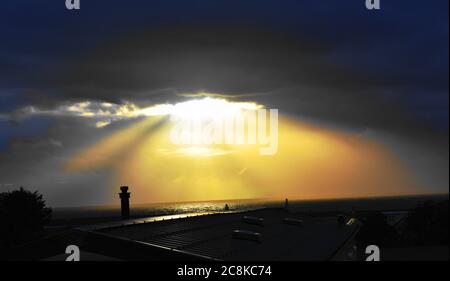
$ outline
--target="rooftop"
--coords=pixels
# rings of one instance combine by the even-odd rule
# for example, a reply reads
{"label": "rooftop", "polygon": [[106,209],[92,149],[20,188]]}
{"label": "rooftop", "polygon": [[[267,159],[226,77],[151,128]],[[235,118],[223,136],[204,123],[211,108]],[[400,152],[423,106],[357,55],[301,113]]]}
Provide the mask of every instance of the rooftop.
{"label": "rooftop", "polygon": [[[326,260],[331,258],[334,254],[355,232],[358,228],[356,224],[339,224],[336,217],[306,217],[280,209],[262,209],[240,213],[230,213],[214,214],[176,219],[130,224],[122,226],[113,226],[95,230],[111,237],[118,237],[181,252],[192,255],[197,255],[208,259],[227,260]],[[287,218],[303,220],[303,225],[292,223],[288,224],[283,221]],[[243,231],[250,236],[243,235],[239,237],[251,239],[240,239],[232,236],[235,230]],[[243,220],[244,216],[264,219],[260,225],[251,220]]]}
{"label": "rooftop", "polygon": [[128,260],[165,261],[176,260],[189,261],[212,260],[237,261],[256,260],[265,261],[288,260],[326,260],[333,259],[346,248],[359,228],[354,219],[346,220],[335,216],[315,217],[292,213],[282,209],[269,209],[250,210],[252,211],[193,214],[126,220],[74,228],[63,229],[45,238],[22,245],[0,253],[0,260],[66,260],[65,250],[68,245],[75,245],[79,247],[82,260]]}

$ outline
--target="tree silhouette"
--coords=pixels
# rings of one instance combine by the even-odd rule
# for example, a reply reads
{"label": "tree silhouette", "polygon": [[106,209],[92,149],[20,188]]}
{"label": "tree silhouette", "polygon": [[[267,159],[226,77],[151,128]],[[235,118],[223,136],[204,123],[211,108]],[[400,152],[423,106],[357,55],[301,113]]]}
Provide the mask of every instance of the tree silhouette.
{"label": "tree silhouette", "polygon": [[426,202],[412,211],[410,215],[406,219],[403,234],[403,239],[407,245],[416,245],[420,246],[433,245],[448,245],[449,241],[449,201],[438,202],[438,203],[431,201]]}
{"label": "tree silhouette", "polygon": [[380,212],[374,212],[366,217],[363,221],[363,225],[357,235],[357,243],[359,247],[365,247],[369,245],[376,245],[382,247],[387,247],[395,245],[398,243],[398,235],[394,227],[388,224],[386,216]]}
{"label": "tree silhouette", "polygon": [[0,193],[0,246],[12,246],[31,240],[41,233],[45,224],[50,222],[52,209],[46,207],[45,201],[43,200],[43,196],[36,191],[32,192],[24,189],[22,187],[18,190]]}

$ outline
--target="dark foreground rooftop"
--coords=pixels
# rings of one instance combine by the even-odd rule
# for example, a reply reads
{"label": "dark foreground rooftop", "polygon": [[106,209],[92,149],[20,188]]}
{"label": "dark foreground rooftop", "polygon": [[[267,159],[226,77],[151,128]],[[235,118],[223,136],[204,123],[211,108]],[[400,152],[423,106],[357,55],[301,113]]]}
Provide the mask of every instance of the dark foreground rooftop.
{"label": "dark foreground rooftop", "polygon": [[[143,260],[152,261],[177,260],[181,261],[198,260],[228,260],[232,261],[259,260],[267,261],[284,260],[329,260],[341,256],[344,249],[348,247],[359,228],[358,224],[353,220],[347,221],[342,218],[340,223],[336,216],[324,217],[310,217],[288,212],[282,209],[262,209],[236,213],[209,214],[159,220],[152,218],[109,223],[74,229],[70,228],[48,237],[0,253],[0,260],[64,260],[68,256],[65,252],[68,245],[77,245],[81,252],[80,260]],[[240,231],[236,237],[235,231]]]}
{"label": "dark foreground rooftop", "polygon": [[[104,228],[96,231],[109,235],[146,243],[185,253],[218,260],[330,260],[334,255],[354,234],[359,227],[355,224],[339,224],[336,217],[325,217],[317,218],[300,216],[281,209],[263,209],[241,213],[235,213],[200,216],[114,227]],[[247,231],[251,239],[259,236],[259,241],[240,239],[232,236],[235,230]],[[303,225],[284,223],[286,218],[303,220]],[[265,221],[261,224],[253,220],[243,221],[244,216],[255,218],[261,218]]]}

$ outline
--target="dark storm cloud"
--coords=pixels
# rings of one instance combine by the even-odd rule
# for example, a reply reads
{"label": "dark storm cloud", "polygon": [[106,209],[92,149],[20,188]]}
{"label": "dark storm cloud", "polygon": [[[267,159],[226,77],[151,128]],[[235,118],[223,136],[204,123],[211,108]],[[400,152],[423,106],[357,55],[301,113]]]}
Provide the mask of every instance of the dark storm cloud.
{"label": "dark storm cloud", "polygon": [[59,99],[85,99],[104,100],[119,103],[125,100],[143,103],[174,102],[177,94],[202,91],[232,95],[253,94],[264,96],[258,100],[286,112],[306,117],[323,119],[346,125],[383,127],[389,129],[415,129],[421,126],[405,102],[398,102],[414,95],[427,95],[445,100],[445,85],[440,77],[431,77],[427,74],[421,77],[415,73],[397,73],[389,67],[378,72],[369,67],[353,68],[335,57],[341,45],[317,42],[310,38],[294,38],[290,34],[282,35],[256,28],[226,27],[216,26],[212,28],[195,26],[187,28],[170,28],[146,31],[108,42],[94,50],[83,60],[70,65],[56,76],[51,84],[60,94]]}
{"label": "dark storm cloud", "polygon": [[[438,1],[425,7],[418,1],[409,1],[409,5],[383,3],[383,10],[376,14],[367,12],[360,1],[350,4],[323,1],[312,4],[290,1],[280,5],[274,1],[261,1],[227,5],[221,2],[211,5],[201,1],[194,1],[189,5],[174,1],[184,9],[175,9],[167,3],[155,5],[141,3],[139,10],[112,0],[101,14],[102,6],[94,0],[77,18],[67,14],[63,16],[54,5],[40,15],[33,15],[32,19],[41,20],[51,12],[50,20],[41,22],[33,28],[28,19],[22,23],[21,30],[39,32],[43,40],[32,40],[37,51],[27,46],[9,50],[13,55],[3,57],[6,61],[2,85],[12,86],[3,90],[20,96],[22,105],[26,103],[51,108],[62,102],[88,99],[121,103],[125,100],[143,104],[175,101],[178,93],[206,91],[229,95],[255,94],[263,96],[260,100],[287,113],[349,126],[382,128],[393,130],[415,130],[425,126],[448,128],[448,121],[442,121],[448,113],[448,80],[448,30],[446,1]],[[52,28],[48,22],[61,24],[62,28]],[[65,31],[72,36],[60,38]],[[139,28],[132,27],[139,23]]]}

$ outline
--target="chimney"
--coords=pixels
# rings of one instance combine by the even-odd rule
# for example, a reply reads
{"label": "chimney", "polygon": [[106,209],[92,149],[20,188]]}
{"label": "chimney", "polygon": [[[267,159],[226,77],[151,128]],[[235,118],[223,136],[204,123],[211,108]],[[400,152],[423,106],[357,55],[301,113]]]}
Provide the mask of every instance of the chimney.
{"label": "chimney", "polygon": [[130,211],[129,204],[130,193],[128,191],[128,186],[122,186],[120,187],[121,193],[119,193],[119,196],[121,200],[121,211],[122,219],[128,219],[130,215]]}

